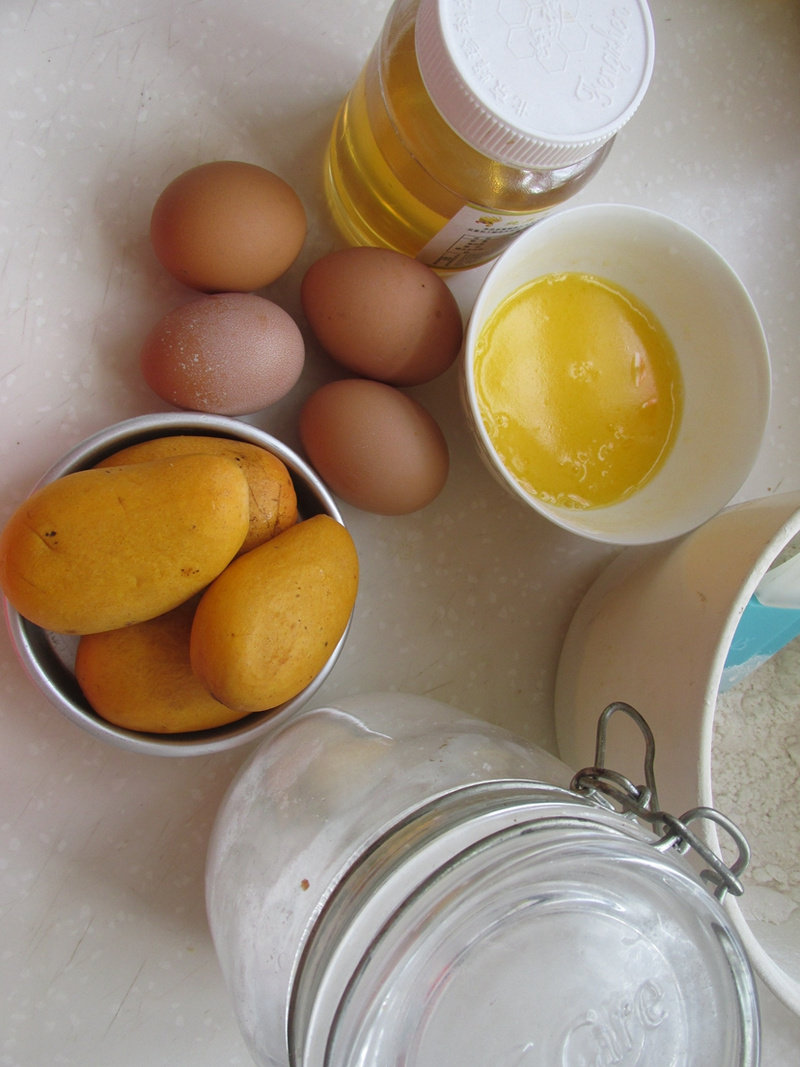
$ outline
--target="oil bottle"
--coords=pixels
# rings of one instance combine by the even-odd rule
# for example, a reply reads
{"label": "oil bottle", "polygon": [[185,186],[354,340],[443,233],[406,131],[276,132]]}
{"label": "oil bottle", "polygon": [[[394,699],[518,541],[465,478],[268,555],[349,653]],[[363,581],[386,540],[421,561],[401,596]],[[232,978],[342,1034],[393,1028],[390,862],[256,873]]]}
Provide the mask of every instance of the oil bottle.
{"label": "oil bottle", "polygon": [[326,196],[335,222],[348,242],[396,248],[444,272],[472,267],[495,257],[509,240],[582,188],[601,166],[617,134],[641,104],[652,73],[654,50],[652,19],[643,0],[396,0],[365,66],[337,113],[325,161]]}

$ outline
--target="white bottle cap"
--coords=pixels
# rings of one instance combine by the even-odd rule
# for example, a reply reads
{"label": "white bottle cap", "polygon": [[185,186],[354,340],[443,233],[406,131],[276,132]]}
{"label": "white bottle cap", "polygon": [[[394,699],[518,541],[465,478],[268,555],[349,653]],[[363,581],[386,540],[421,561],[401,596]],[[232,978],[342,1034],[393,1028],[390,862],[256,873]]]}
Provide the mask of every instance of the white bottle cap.
{"label": "white bottle cap", "polygon": [[416,48],[421,74],[431,99],[448,124],[469,144],[499,162],[529,168],[554,168],[568,166],[594,153],[620,130],[637,109],[648,87],[653,67],[654,41],[652,18],[644,0],[421,0],[417,15]]}

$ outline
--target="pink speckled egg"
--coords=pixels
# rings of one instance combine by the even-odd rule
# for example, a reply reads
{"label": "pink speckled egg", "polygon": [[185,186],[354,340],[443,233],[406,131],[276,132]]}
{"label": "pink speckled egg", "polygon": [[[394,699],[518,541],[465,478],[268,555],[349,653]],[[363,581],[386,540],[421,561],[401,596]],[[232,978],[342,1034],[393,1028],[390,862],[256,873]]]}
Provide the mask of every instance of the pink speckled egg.
{"label": "pink speckled egg", "polygon": [[263,409],[285,396],[296,383],[303,369],[305,352],[303,339],[297,324],[285,310],[266,298],[250,293],[223,293],[203,296],[168,312],[149,333],[140,352],[141,371],[146,382],[159,397],[179,408],[223,415],[243,415]]}

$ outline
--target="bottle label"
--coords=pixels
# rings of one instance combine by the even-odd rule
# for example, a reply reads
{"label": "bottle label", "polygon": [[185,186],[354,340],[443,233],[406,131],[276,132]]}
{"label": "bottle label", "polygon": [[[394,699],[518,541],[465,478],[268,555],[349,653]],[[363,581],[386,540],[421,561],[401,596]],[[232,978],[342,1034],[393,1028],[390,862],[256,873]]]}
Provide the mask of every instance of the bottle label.
{"label": "bottle label", "polygon": [[490,211],[467,205],[460,209],[430,241],[421,249],[416,258],[434,268],[444,270],[464,269],[484,263],[493,258],[519,233],[541,219],[548,212],[542,211],[527,213],[507,213]]}

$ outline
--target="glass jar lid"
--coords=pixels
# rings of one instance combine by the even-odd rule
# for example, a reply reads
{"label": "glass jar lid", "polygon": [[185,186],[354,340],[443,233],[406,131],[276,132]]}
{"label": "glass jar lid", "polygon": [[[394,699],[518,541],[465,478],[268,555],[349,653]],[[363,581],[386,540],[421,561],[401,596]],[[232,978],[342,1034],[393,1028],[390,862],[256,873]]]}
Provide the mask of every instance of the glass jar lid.
{"label": "glass jar lid", "polygon": [[329,1067],[373,1063],[408,1063],[418,1067],[557,1064],[568,1067],[608,1064],[755,1065],[758,1061],[758,1018],[753,981],[747,961],[720,905],[691,872],[638,836],[597,817],[579,817],[566,811],[558,815],[508,826],[466,848],[455,859],[433,871],[393,912],[362,952],[337,1007],[324,1062]]}
{"label": "glass jar lid", "polygon": [[[621,702],[607,707],[599,719],[595,765],[577,773],[569,789],[530,781],[490,780],[446,791],[413,810],[386,831],[353,864],[325,902],[306,941],[295,975],[288,1020],[290,1059],[294,1067],[350,1067],[357,1064],[402,1063],[420,1067],[501,1065],[505,1067],[627,1065],[755,1067],[759,1059],[759,1020],[755,982],[744,950],[721,904],[727,893],[741,893],[738,875],[747,863],[748,845],[736,827],[715,809],[694,809],[677,818],[658,809],[652,732],[636,710]],[[637,786],[604,766],[606,729],[612,714],[622,711],[639,723],[645,743],[645,786]],[[709,850],[690,823],[708,818],[727,829],[740,854],[731,868]],[[684,855],[689,851],[703,862],[698,870]]]}

